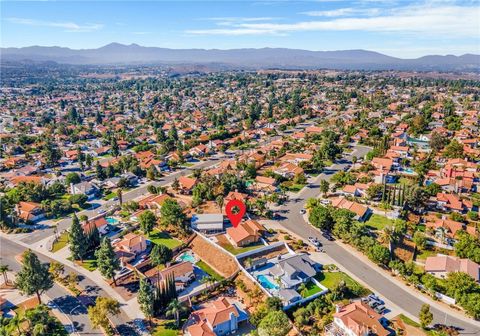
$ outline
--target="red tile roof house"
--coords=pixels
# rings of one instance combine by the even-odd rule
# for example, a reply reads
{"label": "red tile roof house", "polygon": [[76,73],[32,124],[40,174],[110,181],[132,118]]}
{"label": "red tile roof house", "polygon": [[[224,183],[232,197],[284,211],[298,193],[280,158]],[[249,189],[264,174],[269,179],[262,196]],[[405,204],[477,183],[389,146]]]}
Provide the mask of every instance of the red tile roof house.
{"label": "red tile roof house", "polygon": [[447,219],[438,219],[432,222],[427,220],[426,226],[427,228],[431,228],[435,229],[437,238],[438,237],[442,237],[442,233],[441,231],[442,229],[444,234],[448,237],[453,239],[458,231],[463,230],[464,226],[464,224],[462,223]]}
{"label": "red tile roof house", "polygon": [[45,216],[43,209],[41,208],[41,204],[33,202],[19,202],[16,206],[17,213],[19,218],[24,221],[27,222],[35,222],[40,220],[44,218]]}
{"label": "red tile roof house", "polygon": [[446,211],[453,211],[461,213],[472,210],[473,204],[471,201],[465,200],[461,200],[458,195],[442,193],[438,193],[436,197],[437,199],[437,208]]}
{"label": "red tile roof house", "polygon": [[192,312],[188,322],[189,325],[186,330],[186,335],[191,336],[216,336],[234,333],[238,330],[239,323],[248,320],[248,315],[244,311],[240,309],[238,303],[231,303],[224,297],[220,297],[220,298],[201,309]]}
{"label": "red tile roof house", "polygon": [[382,316],[374,311],[372,308],[365,304],[357,301],[342,307],[337,306],[336,313],[333,314],[334,321],[325,327],[325,335],[330,336],[365,336],[369,335],[386,336],[391,333],[381,324]]}
{"label": "red tile roof house", "polygon": [[350,201],[345,198],[342,197],[331,199],[331,203],[333,207],[341,209],[346,209],[354,213],[355,215],[355,219],[362,222],[367,220],[369,216],[371,213],[371,209],[360,204],[359,203]]}
{"label": "red tile roof house", "polygon": [[366,191],[371,184],[372,183],[366,183],[368,184],[362,183],[355,183],[355,185],[345,185],[343,189],[342,188],[342,193],[345,195],[351,195],[357,197],[362,197],[366,195]]}
{"label": "red tile roof house", "polygon": [[250,244],[255,243],[259,241],[264,230],[263,226],[254,220],[248,220],[241,223],[235,228],[233,227],[227,228],[226,232],[226,236],[233,246],[239,247],[246,246]]}
{"label": "red tile roof house", "polygon": [[468,274],[478,282],[480,279],[480,265],[468,259],[461,259],[457,257],[442,255],[435,256],[426,258],[425,267],[425,271],[433,275],[438,278],[445,278],[449,272],[463,272]]}
{"label": "red tile roof house", "polygon": [[105,218],[104,216],[94,219],[92,219],[82,224],[82,227],[85,233],[89,233],[96,227],[101,235],[104,235],[108,233],[107,229],[108,223]]}
{"label": "red tile roof house", "polygon": [[158,194],[152,194],[138,201],[139,208],[142,209],[151,209],[155,210],[156,209],[160,210],[162,205],[166,200],[172,198],[167,194],[162,194],[156,195]]}
{"label": "red tile roof house", "polygon": [[115,242],[112,242],[113,247],[114,245],[115,252],[122,264],[122,266],[126,266],[126,264],[132,260],[138,255],[142,253],[146,250],[147,246],[146,244],[146,240],[144,236],[132,233],[128,233],[124,238]]}
{"label": "red tile roof house", "polygon": [[187,194],[191,194],[192,191],[194,187],[197,183],[197,179],[184,176],[180,176],[178,180],[182,193]]}

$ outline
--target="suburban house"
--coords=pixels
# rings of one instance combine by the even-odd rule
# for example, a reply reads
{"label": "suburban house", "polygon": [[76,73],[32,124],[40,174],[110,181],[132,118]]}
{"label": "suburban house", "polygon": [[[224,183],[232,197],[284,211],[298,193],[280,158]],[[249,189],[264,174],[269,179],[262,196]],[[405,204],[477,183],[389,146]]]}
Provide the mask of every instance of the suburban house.
{"label": "suburban house", "polygon": [[193,188],[196,184],[197,183],[197,179],[184,176],[180,176],[178,180],[182,193],[189,194],[191,194]]}
{"label": "suburban house", "polygon": [[224,222],[222,214],[194,214],[191,219],[191,224],[192,228],[198,231],[205,233],[211,233],[220,232],[224,230]]}
{"label": "suburban house", "polygon": [[41,208],[41,204],[33,202],[24,202],[20,201],[16,206],[17,213],[19,218],[22,220],[26,222],[35,222],[40,220],[44,218],[45,216],[43,209]]}
{"label": "suburban house", "polygon": [[108,223],[105,218],[105,217],[102,216],[97,218],[89,220],[81,225],[85,233],[88,234],[96,227],[100,234],[100,235],[104,235],[108,233],[107,225],[108,227]]}
{"label": "suburban house", "polygon": [[237,302],[229,302],[227,298],[223,297],[219,297],[216,301],[212,302],[205,307],[201,309],[194,311],[190,316],[186,333],[189,336],[217,336],[235,333],[238,329],[238,324],[247,320],[248,316],[246,312],[242,310]]}
{"label": "suburban house", "polygon": [[358,221],[362,222],[367,220],[371,212],[369,208],[362,205],[356,202],[354,202],[350,201],[345,198],[342,197],[331,199],[331,203],[333,207],[341,209],[346,209],[354,213],[355,217]]}
{"label": "suburban house", "polygon": [[70,185],[70,192],[72,195],[79,194],[83,194],[87,196],[89,200],[94,199],[92,198],[96,197],[100,190],[99,189],[94,183],[86,181],[84,181],[79,183]]}
{"label": "suburban house", "polygon": [[425,264],[425,271],[433,275],[438,278],[445,278],[449,272],[463,272],[468,274],[478,282],[480,279],[480,265],[468,259],[461,259],[457,257],[444,255],[436,255],[438,256],[427,257]]}
{"label": "suburban house", "polygon": [[373,309],[366,304],[357,301],[342,307],[337,307],[336,312],[333,316],[333,322],[325,327],[325,334],[328,336],[366,336],[371,335],[382,336],[386,336],[391,333],[384,327],[381,322],[382,316],[374,311]]}
{"label": "suburban house", "polygon": [[439,193],[436,195],[437,201],[437,207],[442,210],[447,211],[455,211],[461,213],[472,209],[473,205],[471,201],[463,200],[460,199],[459,196],[454,194]]}
{"label": "suburban house", "polygon": [[152,194],[142,199],[138,202],[140,210],[141,209],[149,209],[153,210],[157,209],[160,210],[162,205],[166,200],[172,198],[167,194]]}
{"label": "suburban house", "polygon": [[264,230],[263,226],[254,220],[249,220],[242,222],[235,228],[233,227],[227,228],[226,235],[229,240],[234,246],[239,247],[245,246],[256,242],[260,239],[261,235]]}
{"label": "suburban house", "polygon": [[307,283],[317,272],[315,268],[316,263],[311,260],[307,254],[297,254],[295,255],[279,255],[277,264],[269,270],[269,271],[274,278],[279,278],[283,288],[295,288],[302,283]]}
{"label": "suburban house", "polygon": [[296,176],[304,173],[304,170],[300,167],[292,163],[286,162],[274,170],[274,173],[278,174],[286,178],[292,178]]}
{"label": "suburban house", "polygon": [[117,257],[121,260],[122,264],[125,264],[133,259],[138,255],[145,251],[147,247],[146,240],[144,236],[133,233],[129,233],[120,240],[111,244],[114,246]]}
{"label": "suburban house", "polygon": [[159,271],[156,267],[149,270],[144,275],[154,284],[159,281],[166,281],[170,277],[174,277],[175,287],[177,291],[181,291],[186,288],[188,284],[194,280],[195,276],[192,262],[187,261],[177,263],[167,267]]}

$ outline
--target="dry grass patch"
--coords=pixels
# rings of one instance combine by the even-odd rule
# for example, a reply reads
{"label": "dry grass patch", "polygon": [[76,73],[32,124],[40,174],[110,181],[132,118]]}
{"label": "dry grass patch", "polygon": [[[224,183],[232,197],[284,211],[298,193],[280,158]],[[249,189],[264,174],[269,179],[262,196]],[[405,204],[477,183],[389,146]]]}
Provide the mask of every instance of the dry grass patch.
{"label": "dry grass patch", "polygon": [[208,264],[213,269],[218,273],[224,277],[228,277],[234,274],[238,269],[237,263],[232,257],[227,254],[219,247],[218,248],[205,241],[202,237],[198,236],[192,240],[190,245],[191,249],[199,256],[201,260]]}

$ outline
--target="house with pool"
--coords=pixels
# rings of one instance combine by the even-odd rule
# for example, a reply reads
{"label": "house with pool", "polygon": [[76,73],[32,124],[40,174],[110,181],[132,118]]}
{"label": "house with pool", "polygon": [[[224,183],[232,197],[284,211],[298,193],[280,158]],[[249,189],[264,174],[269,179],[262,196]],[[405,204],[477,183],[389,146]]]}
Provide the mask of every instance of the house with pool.
{"label": "house with pool", "polygon": [[324,293],[328,290],[316,280],[315,276],[322,266],[309,259],[311,258],[306,254],[285,253],[287,254],[281,254],[270,259],[260,258],[252,262],[248,271],[269,294],[281,298],[285,306],[289,306],[297,303],[306,301]]}

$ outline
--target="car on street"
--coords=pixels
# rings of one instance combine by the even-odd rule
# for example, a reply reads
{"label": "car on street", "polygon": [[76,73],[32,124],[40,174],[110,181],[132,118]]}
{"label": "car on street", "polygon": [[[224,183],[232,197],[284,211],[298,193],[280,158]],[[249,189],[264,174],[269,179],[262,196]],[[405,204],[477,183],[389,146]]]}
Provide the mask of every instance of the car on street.
{"label": "car on street", "polygon": [[305,214],[306,212],[306,210],[305,209],[301,209],[300,212],[300,214]]}
{"label": "car on street", "polygon": [[102,214],[106,213],[106,210],[104,209],[99,209],[97,212],[98,214]]}
{"label": "car on street", "polygon": [[322,236],[329,241],[333,241],[335,240],[332,235],[328,232],[324,231],[326,232],[322,232]]}

